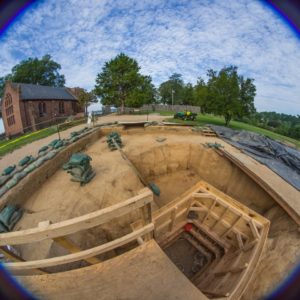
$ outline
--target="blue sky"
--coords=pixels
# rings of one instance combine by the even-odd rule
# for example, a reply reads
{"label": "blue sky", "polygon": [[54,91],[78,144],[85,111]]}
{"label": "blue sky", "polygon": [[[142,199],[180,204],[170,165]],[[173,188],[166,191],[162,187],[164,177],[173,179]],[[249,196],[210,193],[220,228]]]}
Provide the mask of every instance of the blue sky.
{"label": "blue sky", "polygon": [[104,62],[123,52],[137,60],[141,67],[141,73],[151,75],[156,85],[166,80],[173,72],[181,73],[185,81],[195,83],[198,76],[204,77],[208,68],[218,69],[229,64],[237,65],[241,74],[254,78],[257,87],[256,106],[259,111],[275,111],[293,114],[300,114],[300,39],[281,17],[262,1],[254,0],[201,0],[175,1],[149,0],[115,0],[105,1],[49,0],[47,1],[38,1],[27,9],[7,30],[0,38],[0,76],[7,74],[16,63],[28,57],[39,57],[49,53],[62,67],[61,71],[66,77],[68,86],[79,86],[89,89],[94,87],[96,74],[101,71]]}

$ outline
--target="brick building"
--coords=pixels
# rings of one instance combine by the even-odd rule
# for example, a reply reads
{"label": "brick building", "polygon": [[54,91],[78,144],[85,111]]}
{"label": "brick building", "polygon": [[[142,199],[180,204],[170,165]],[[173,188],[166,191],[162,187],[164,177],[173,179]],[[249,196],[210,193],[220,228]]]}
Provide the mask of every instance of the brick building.
{"label": "brick building", "polygon": [[80,106],[74,93],[72,93],[73,89],[62,87],[54,87],[30,84],[17,83],[7,82],[5,86],[4,92],[1,105],[2,107],[2,117],[6,135],[8,137],[23,133],[27,131],[36,130],[46,126],[56,119],[62,117],[66,117],[84,112],[84,109]]}

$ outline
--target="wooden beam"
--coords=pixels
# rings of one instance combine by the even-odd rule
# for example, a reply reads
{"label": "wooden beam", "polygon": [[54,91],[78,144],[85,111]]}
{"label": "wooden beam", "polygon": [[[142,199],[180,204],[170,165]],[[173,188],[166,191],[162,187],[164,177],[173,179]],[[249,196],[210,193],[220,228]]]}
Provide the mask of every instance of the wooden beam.
{"label": "wooden beam", "polygon": [[[25,260],[19,256],[8,249],[7,246],[0,246],[0,253],[1,253],[7,258],[15,262],[25,262]],[[35,269],[36,273],[34,274],[47,274],[50,272],[47,272],[41,269]]]}
{"label": "wooden beam", "polygon": [[[53,239],[53,240],[61,246],[66,249],[71,253],[77,253],[83,251],[69,239],[65,237],[58,237]],[[90,257],[90,258],[83,259],[90,264],[96,264],[101,262],[101,260],[95,257]]]}
{"label": "wooden beam", "polygon": [[216,204],[216,199],[214,199],[214,200],[209,208],[206,213],[206,214],[201,222],[202,223],[204,223],[208,217],[210,213],[214,208]]}
{"label": "wooden beam", "polygon": [[212,297],[216,298],[223,297],[229,297],[230,295],[230,293],[223,293],[210,291],[202,289],[200,289],[202,293],[209,295]]}
{"label": "wooden beam", "polygon": [[171,232],[173,229],[175,223],[176,217],[176,213],[178,208],[176,207],[178,206],[175,206],[172,211],[171,214],[171,221],[169,225],[169,231]]}
{"label": "wooden beam", "polygon": [[238,244],[239,249],[244,249],[244,243],[243,243],[241,235],[239,233],[235,233]]}
{"label": "wooden beam", "polygon": [[92,228],[107,222],[114,218],[120,217],[153,201],[153,194],[149,188],[145,192],[129,199],[114,205],[88,214],[78,217],[50,225],[44,228],[39,227],[7,233],[0,234],[0,246],[7,245],[13,245],[36,242],[51,238],[55,238],[61,236],[63,236],[87,229]]}
{"label": "wooden beam", "polygon": [[153,231],[154,227],[153,222],[140,229],[115,240],[99,246],[79,252],[57,257],[39,260],[25,262],[21,262],[9,263],[4,264],[7,268],[13,271],[24,270],[29,270],[38,268],[56,266],[81,260],[85,260],[87,258],[93,257],[111,250],[124,245],[152,231]]}
{"label": "wooden beam", "polygon": [[10,260],[18,262],[22,261],[26,261],[8,249],[7,246],[0,246],[0,253],[1,253],[7,258]]}
{"label": "wooden beam", "polygon": [[[140,213],[142,218],[142,222],[143,226],[145,226],[151,223],[152,223],[152,214],[151,203],[148,203],[140,208]],[[153,232],[149,232],[149,233],[145,235],[145,241],[149,241],[153,236]]]}
{"label": "wooden beam", "polygon": [[206,212],[207,210],[207,208],[203,207],[190,207],[190,211],[201,212]]}
{"label": "wooden beam", "polygon": [[221,276],[225,275],[229,273],[238,273],[243,271],[248,268],[249,264],[247,263],[243,264],[245,265],[230,268],[218,271],[214,271],[213,274],[217,276]]}
{"label": "wooden beam", "polygon": [[221,237],[225,237],[229,232],[233,230],[233,229],[242,218],[242,215],[239,215],[238,217],[232,225],[221,235]]}
{"label": "wooden beam", "polygon": [[229,208],[227,205],[224,210],[220,216],[221,217],[217,220],[216,220],[215,224],[211,227],[212,230],[219,224],[227,212],[228,212]]}
{"label": "wooden beam", "polygon": [[256,226],[253,221],[254,220],[250,220],[248,223],[252,232],[253,236],[255,239],[259,239],[260,237],[260,235]]}

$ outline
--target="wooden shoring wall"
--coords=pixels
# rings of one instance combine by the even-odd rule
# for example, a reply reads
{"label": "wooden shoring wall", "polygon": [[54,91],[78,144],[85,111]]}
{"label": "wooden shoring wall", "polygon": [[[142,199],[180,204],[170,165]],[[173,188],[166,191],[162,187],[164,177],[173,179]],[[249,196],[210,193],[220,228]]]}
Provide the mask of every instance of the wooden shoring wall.
{"label": "wooden shoring wall", "polygon": [[[11,245],[16,245],[28,243],[32,243],[48,239],[52,239],[68,250],[71,254],[50,258],[32,261],[23,261],[19,260],[15,262],[11,262],[4,264],[10,271],[39,270],[43,268],[56,266],[85,259],[90,264],[101,262],[95,256],[117,248],[135,240],[141,240],[144,235],[146,240],[151,238],[154,227],[152,220],[151,203],[153,200],[153,195],[150,189],[144,188],[135,196],[122,202],[106,208],[75,218],[52,224],[48,221],[40,222],[38,227],[14,232],[0,234],[0,246]],[[95,227],[110,221],[114,219],[129,213],[136,209],[140,209],[143,222],[143,226],[137,230],[110,242],[86,250],[82,250],[67,238],[66,235],[73,234],[77,232]]]}

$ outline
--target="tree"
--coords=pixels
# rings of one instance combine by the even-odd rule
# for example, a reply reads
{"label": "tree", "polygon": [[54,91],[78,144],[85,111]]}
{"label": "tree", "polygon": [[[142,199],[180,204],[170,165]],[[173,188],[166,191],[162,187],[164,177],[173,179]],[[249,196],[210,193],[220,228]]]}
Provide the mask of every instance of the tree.
{"label": "tree", "polygon": [[207,108],[208,90],[208,88],[205,82],[202,78],[198,78],[197,83],[194,88],[194,101],[193,105],[199,106],[201,107],[201,111],[202,113],[206,113],[208,109]]}
{"label": "tree", "polygon": [[140,81],[141,81],[138,87],[131,93],[129,95],[127,99],[126,104],[130,107],[139,107],[143,104],[149,104],[157,102],[156,90],[153,84],[150,76],[141,76]]}
{"label": "tree", "polygon": [[254,110],[254,98],[256,90],[252,79],[245,79],[241,76],[238,76],[237,67],[233,66],[225,67],[218,72],[212,70],[208,70],[208,81],[207,85],[208,89],[208,96],[206,105],[206,109],[214,114],[223,115],[225,119],[225,125],[228,126],[232,118],[238,116],[240,117],[248,115]]}
{"label": "tree", "polygon": [[256,111],[254,104],[254,98],[256,95],[256,88],[254,84],[254,79],[244,78],[243,76],[239,76],[239,86],[240,92],[239,97],[241,104],[241,111],[239,112],[239,116],[241,117],[249,115],[255,113]]}
{"label": "tree", "polygon": [[192,84],[191,83],[187,83],[184,87],[183,89],[182,96],[182,104],[185,105],[193,105],[194,103],[194,88]]}
{"label": "tree", "polygon": [[172,104],[172,92],[173,94],[174,104],[182,104],[182,100],[184,91],[184,83],[182,79],[182,75],[177,73],[175,73],[170,76],[168,80],[162,83],[159,87],[159,93],[161,98],[161,102],[164,104]]}
{"label": "tree", "polygon": [[65,82],[65,77],[59,73],[61,66],[57,62],[53,61],[50,55],[44,55],[41,59],[35,58],[29,58],[20,62],[12,68],[12,72],[0,78],[0,96],[2,96],[5,83],[8,79],[14,82],[23,83],[27,83],[43,85],[50,86],[60,87],[64,86]]}
{"label": "tree", "polygon": [[94,88],[95,94],[101,97],[101,103],[105,105],[113,105],[117,107],[121,107],[121,112],[124,112],[125,105],[132,105],[136,107],[140,107],[145,103],[152,101],[152,96],[154,93],[154,87],[151,82],[151,78],[148,76],[144,76],[139,73],[140,68],[138,65],[137,61],[121,53],[111,60],[105,63],[104,67],[102,68],[102,72],[97,75],[95,89]]}
{"label": "tree", "polygon": [[88,106],[92,103],[97,103],[98,101],[98,100],[94,92],[92,91],[88,92],[88,91],[82,88],[77,87],[73,89],[72,90],[72,91],[77,98],[80,105],[84,107],[85,109],[85,115],[87,115],[87,110]]}

